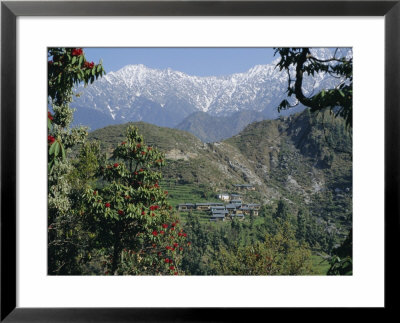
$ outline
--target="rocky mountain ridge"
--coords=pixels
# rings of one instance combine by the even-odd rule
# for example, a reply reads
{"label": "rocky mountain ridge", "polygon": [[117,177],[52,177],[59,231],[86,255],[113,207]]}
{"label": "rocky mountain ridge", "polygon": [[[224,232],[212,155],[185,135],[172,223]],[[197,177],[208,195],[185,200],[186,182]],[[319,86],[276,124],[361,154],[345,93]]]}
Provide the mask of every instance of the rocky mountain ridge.
{"label": "rocky mountain ridge", "polygon": [[[248,123],[261,119],[260,115],[265,119],[274,119],[280,116],[277,107],[286,94],[288,75],[276,67],[276,61],[270,64],[254,66],[246,72],[223,76],[216,76],[202,77],[189,75],[169,68],[161,70],[139,65],[128,65],[116,72],[111,72],[87,87],[80,86],[77,90],[79,95],[70,106],[76,108],[75,117],[75,124],[87,125],[93,130],[111,124],[142,121],[162,126],[192,130],[183,121],[194,113],[203,112],[215,117],[231,117],[245,111],[252,115]],[[304,93],[311,93],[316,89],[333,86],[341,81],[323,74],[319,74],[312,77],[306,77],[304,84]],[[300,106],[282,113],[286,115],[301,111],[304,107]],[[220,137],[210,138],[217,140],[229,137],[233,133],[227,133]],[[315,51],[321,57],[328,55],[326,50]],[[235,131],[241,131],[244,127],[240,127]]]}

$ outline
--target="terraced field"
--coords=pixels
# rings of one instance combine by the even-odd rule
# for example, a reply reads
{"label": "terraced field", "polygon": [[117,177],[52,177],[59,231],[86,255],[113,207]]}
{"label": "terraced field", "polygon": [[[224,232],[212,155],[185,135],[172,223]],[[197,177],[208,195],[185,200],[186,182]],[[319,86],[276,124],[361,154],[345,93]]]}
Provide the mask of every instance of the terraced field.
{"label": "terraced field", "polygon": [[218,202],[222,202],[216,198],[212,190],[203,185],[195,184],[182,184],[176,183],[172,180],[164,180],[160,183],[162,187],[169,192],[169,201],[173,207],[177,207],[178,204],[189,203],[193,203]]}

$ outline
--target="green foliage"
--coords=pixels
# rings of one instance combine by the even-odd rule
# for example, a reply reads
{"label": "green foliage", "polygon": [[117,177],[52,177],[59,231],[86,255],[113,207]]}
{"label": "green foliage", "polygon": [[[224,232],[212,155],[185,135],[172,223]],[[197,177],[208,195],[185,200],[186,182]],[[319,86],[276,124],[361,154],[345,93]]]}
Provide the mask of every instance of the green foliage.
{"label": "green foliage", "polygon": [[210,232],[206,230],[205,226],[201,224],[198,216],[190,211],[185,224],[185,230],[191,238],[191,247],[190,252],[185,253],[182,260],[182,270],[189,274],[194,275],[206,275],[210,273],[210,271],[207,260],[207,253],[209,249],[211,241],[210,236]]}
{"label": "green foliage", "polygon": [[49,104],[53,110],[54,116],[48,111],[48,139],[50,146],[48,158],[49,170],[50,172],[54,164],[58,163],[60,159],[64,160],[66,157],[66,149],[82,142],[87,135],[87,130],[83,128],[73,129],[68,129],[73,119],[73,110],[69,108],[69,104],[72,100],[74,86],[82,82],[86,85],[105,74],[102,64],[95,64],[86,60],[83,50],[80,48],[48,48],[48,92]]}
{"label": "green foliage", "polygon": [[105,185],[96,190],[88,188],[83,196],[86,202],[84,218],[86,222],[90,224],[96,235],[95,241],[98,248],[109,254],[106,258],[110,261],[103,266],[105,274],[128,274],[132,275],[145,274],[176,274],[180,273],[179,267],[183,250],[187,246],[186,235],[179,227],[179,220],[171,214],[172,207],[168,204],[167,199],[168,192],[164,191],[158,184],[162,177],[160,169],[165,163],[163,154],[156,149],[145,144],[143,138],[135,127],[129,127],[126,134],[127,139],[118,145],[113,152],[113,164],[108,164],[100,170]]}
{"label": "green foliage", "polygon": [[274,234],[267,234],[264,242],[256,242],[255,244],[230,250],[222,247],[216,260],[212,264],[212,268],[221,275],[304,275],[311,274],[311,252],[306,245],[298,243],[295,238],[294,231],[290,223],[286,221],[282,223],[277,223],[277,232]]}
{"label": "green foliage", "polygon": [[[105,72],[100,64],[95,66],[90,63],[86,62],[82,49],[64,48],[49,48],[48,55],[49,60],[48,65],[48,86],[49,104],[54,114],[48,112],[47,119],[48,135],[48,274],[78,274],[82,272],[80,262],[85,256],[89,242],[88,235],[79,218],[80,204],[79,196],[81,196],[82,188],[90,181],[83,169],[74,169],[75,163],[68,155],[71,147],[84,142],[87,132],[85,128],[69,128],[73,118],[73,110],[69,108],[69,104],[72,100],[74,86],[82,81],[87,84],[92,78],[85,78],[80,79],[77,75],[83,71],[96,69],[95,76],[100,76]],[[95,162],[91,160],[87,168]]]}
{"label": "green foliage", "polygon": [[327,273],[330,267],[330,264],[328,260],[329,256],[320,254],[321,253],[313,253],[311,257],[312,265],[312,269],[313,275],[327,275]]}
{"label": "green foliage", "polygon": [[130,122],[119,125],[113,125],[100,129],[98,129],[90,133],[88,137],[89,140],[97,140],[101,142],[102,148],[107,151],[111,151],[113,146],[123,139],[123,135],[129,126],[133,126],[137,128],[142,135],[146,138],[146,142],[150,145],[156,147],[161,151],[165,152],[176,148],[178,142],[179,144],[178,149],[191,152],[193,148],[204,145],[193,135],[187,132],[170,128],[160,127],[143,122]]}
{"label": "green foliage", "polygon": [[[344,118],[348,127],[352,127],[352,85],[353,81],[352,76],[353,64],[353,59],[344,57],[336,57],[337,50],[331,58],[324,60],[319,59],[312,55],[309,48],[275,48],[275,54],[280,54],[280,60],[276,66],[281,70],[286,70],[288,74],[288,86],[287,91],[288,97],[295,96],[296,100],[306,106],[311,108],[312,112],[329,109],[336,115]],[[340,86],[330,89],[323,89],[310,97],[306,97],[303,92],[302,86],[304,74],[313,76],[319,73],[328,74],[341,79]],[[287,109],[293,106],[289,101],[285,99],[278,105],[278,110]],[[295,75],[292,79],[291,71],[292,65],[295,71]]]}
{"label": "green foliage", "polygon": [[333,250],[333,255],[330,260],[330,267],[327,273],[329,275],[352,275],[353,266],[352,265],[352,254],[353,256],[352,247],[352,231],[351,229],[347,237],[339,247]]}
{"label": "green foliage", "polygon": [[93,83],[95,79],[105,74],[104,68],[101,63],[96,65],[92,62],[88,62],[85,57],[83,50],[80,48],[49,48],[48,53],[48,94],[52,101],[52,103],[59,106],[70,102],[73,94],[73,87],[81,82],[85,84]]}
{"label": "green foliage", "polygon": [[[351,192],[345,190],[351,186],[351,137],[345,129],[345,122],[339,118],[331,118],[328,113],[312,114],[307,110],[302,113],[288,118],[255,123],[249,126],[240,134],[220,144],[203,144],[190,134],[173,129],[164,128],[142,123],[134,123],[154,144],[170,158],[163,170],[164,180],[159,183],[168,190],[170,202],[174,207],[181,203],[189,203],[217,201],[215,195],[223,190],[232,191],[233,184],[245,181],[241,177],[243,168],[236,170],[232,165],[237,161],[241,162],[252,172],[266,181],[254,191],[240,192],[248,203],[261,203],[269,200],[270,205],[264,205],[260,211],[260,217],[248,217],[236,227],[229,222],[219,223],[210,223],[209,216],[206,212],[193,211],[191,215],[197,217],[202,231],[208,234],[208,244],[198,243],[194,233],[185,224],[190,221],[187,213],[180,212],[181,221],[191,238],[193,254],[184,255],[182,267],[186,274],[218,274],[215,270],[211,270],[210,263],[213,259],[218,257],[219,247],[229,250],[235,247],[243,247],[252,245],[258,241],[263,242],[267,233],[276,234],[276,218],[287,218],[295,230],[296,238],[299,243],[307,243],[313,251],[329,254],[334,247],[344,239],[344,234],[351,225]],[[122,140],[121,131],[131,124],[111,126],[92,132],[88,137],[102,141],[102,150],[112,155],[111,146]],[[334,156],[330,166],[325,165],[323,161],[328,152]],[[289,176],[299,184],[293,190],[288,184]],[[314,177],[322,182],[321,188],[314,190]],[[286,206],[279,208],[275,203],[278,196]],[[178,152],[186,158],[175,158],[172,152]],[[296,215],[305,212],[302,224]],[[344,192],[340,194],[333,193],[338,187]],[[303,233],[298,227],[303,226]],[[310,198],[305,202],[305,196]]]}

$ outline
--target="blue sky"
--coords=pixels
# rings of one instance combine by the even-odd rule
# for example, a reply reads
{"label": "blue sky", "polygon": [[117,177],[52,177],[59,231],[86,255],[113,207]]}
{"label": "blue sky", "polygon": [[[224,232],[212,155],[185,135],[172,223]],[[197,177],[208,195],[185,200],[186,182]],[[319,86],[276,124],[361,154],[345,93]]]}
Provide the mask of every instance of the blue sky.
{"label": "blue sky", "polygon": [[142,64],[152,68],[162,69],[169,68],[183,72],[190,75],[205,76],[215,75],[216,76],[244,72],[256,65],[263,64],[268,64],[275,59],[273,48],[84,48],[86,59],[98,63],[101,58],[106,72],[116,71],[126,65],[133,64]]}

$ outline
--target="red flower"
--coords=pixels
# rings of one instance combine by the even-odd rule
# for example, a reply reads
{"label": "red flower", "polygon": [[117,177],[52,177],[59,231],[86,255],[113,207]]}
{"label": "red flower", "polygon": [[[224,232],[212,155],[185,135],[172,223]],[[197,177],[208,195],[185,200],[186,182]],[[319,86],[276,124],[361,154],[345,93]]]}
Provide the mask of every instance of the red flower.
{"label": "red flower", "polygon": [[118,210],[118,214],[121,215],[125,214],[124,213],[122,210]]}
{"label": "red flower", "polygon": [[139,168],[139,172],[142,172],[145,171],[141,168],[140,170]]}
{"label": "red flower", "polygon": [[167,224],[163,224],[162,226],[163,228],[167,228],[169,226]]}
{"label": "red flower", "polygon": [[105,203],[105,207],[108,208],[110,208],[110,203]]}
{"label": "red flower", "polygon": [[161,256],[163,254],[160,252],[158,252],[158,256]]}
{"label": "red flower", "polygon": [[160,234],[164,234],[165,232],[164,231],[160,231]]}
{"label": "red flower", "polygon": [[97,191],[93,191],[93,194],[96,195],[97,195]]}
{"label": "red flower", "polygon": [[174,275],[178,275],[178,271],[177,273],[175,270]]}
{"label": "red flower", "polygon": [[166,246],[166,249],[169,250],[171,249],[171,246]]}
{"label": "red flower", "polygon": [[48,136],[48,143],[50,144],[54,143],[55,139],[53,136],[49,135]]}
{"label": "red flower", "polygon": [[171,262],[170,261],[168,258],[165,258],[164,262],[167,263]]}
{"label": "red flower", "polygon": [[114,166],[116,168],[120,165],[117,163],[115,163]]}
{"label": "red flower", "polygon": [[121,143],[121,145],[125,145],[127,143],[125,141]]}
{"label": "red flower", "polygon": [[143,211],[140,213],[143,215],[145,215],[145,212]]}
{"label": "red flower", "polygon": [[183,249],[183,247],[180,247],[179,250],[182,251]]}
{"label": "red flower", "polygon": [[164,194],[167,195],[168,195],[168,191],[164,191]]}
{"label": "red flower", "polygon": [[140,142],[139,144],[136,145],[137,148],[140,148],[141,146]]}
{"label": "red flower", "polygon": [[151,213],[151,216],[154,217],[156,215],[153,213]]}
{"label": "red flower", "polygon": [[84,67],[91,69],[94,67],[94,62],[90,62],[90,63],[86,61],[84,64]]}
{"label": "red flower", "polygon": [[142,151],[141,154],[144,155],[147,153],[144,151]]}
{"label": "red flower", "polygon": [[48,111],[48,119],[53,120],[53,118],[52,114]]}
{"label": "red flower", "polygon": [[178,243],[174,243],[174,247],[178,247]]}
{"label": "red flower", "polygon": [[182,234],[184,235],[182,236],[187,237],[187,234],[185,233]]}
{"label": "red flower", "polygon": [[159,233],[155,230],[152,232],[153,236],[157,236],[158,234]]}
{"label": "red flower", "polygon": [[172,223],[171,226],[174,227],[175,227],[176,223]]}
{"label": "red flower", "polygon": [[169,268],[170,270],[174,270],[176,268],[174,266],[170,266]]}
{"label": "red flower", "polygon": [[174,231],[175,228],[173,227],[169,230]]}
{"label": "red flower", "polygon": [[71,55],[74,56],[78,56],[82,55],[83,52],[81,48],[75,48],[74,50],[73,48]]}
{"label": "red flower", "polygon": [[182,232],[181,234],[179,231],[178,236],[182,236]]}
{"label": "red flower", "polygon": [[191,245],[191,242],[186,243],[189,245]]}

